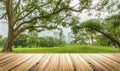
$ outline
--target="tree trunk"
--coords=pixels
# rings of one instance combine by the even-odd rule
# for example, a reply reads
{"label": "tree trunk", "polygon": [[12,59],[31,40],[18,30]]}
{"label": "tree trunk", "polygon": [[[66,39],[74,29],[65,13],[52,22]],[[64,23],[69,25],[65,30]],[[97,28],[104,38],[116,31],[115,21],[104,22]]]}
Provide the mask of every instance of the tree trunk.
{"label": "tree trunk", "polygon": [[12,52],[12,42],[14,41],[12,41],[8,38],[3,48],[2,52]]}
{"label": "tree trunk", "polygon": [[15,36],[14,38],[14,25],[12,24],[14,24],[13,11],[12,0],[6,0],[6,12],[8,20],[8,37],[2,51],[5,52],[12,52],[12,44],[14,40]]}
{"label": "tree trunk", "polygon": [[8,37],[5,44],[4,45],[2,52],[12,52],[12,45],[14,40],[13,31],[9,31],[8,36]]}
{"label": "tree trunk", "polygon": [[93,38],[94,40],[92,33],[91,35],[91,44],[93,44]]}

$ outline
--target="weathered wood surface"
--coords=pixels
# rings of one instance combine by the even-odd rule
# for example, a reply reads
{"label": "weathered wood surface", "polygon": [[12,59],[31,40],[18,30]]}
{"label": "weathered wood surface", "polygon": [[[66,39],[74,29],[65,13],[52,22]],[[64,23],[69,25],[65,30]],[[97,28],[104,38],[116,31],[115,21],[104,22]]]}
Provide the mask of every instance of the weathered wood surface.
{"label": "weathered wood surface", "polygon": [[0,54],[0,71],[120,71],[120,54]]}

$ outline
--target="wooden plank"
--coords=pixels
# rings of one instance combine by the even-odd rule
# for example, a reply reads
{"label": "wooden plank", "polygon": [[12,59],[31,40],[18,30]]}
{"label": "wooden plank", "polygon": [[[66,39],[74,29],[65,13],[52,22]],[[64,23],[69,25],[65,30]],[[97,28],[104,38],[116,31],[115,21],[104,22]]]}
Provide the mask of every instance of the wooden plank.
{"label": "wooden plank", "polygon": [[99,54],[96,54],[92,55],[93,57],[99,59],[99,61],[102,61],[100,62],[106,66],[104,67],[106,67],[110,70],[120,70],[120,64],[117,63],[107,58],[106,58],[103,56]]}
{"label": "wooden plank", "polygon": [[66,60],[68,63],[69,67],[69,71],[75,71],[75,69],[74,69],[72,61],[69,54],[67,54],[66,57],[67,57]]}
{"label": "wooden plank", "polygon": [[106,69],[108,68],[106,68],[94,59],[89,56],[90,55],[84,54],[80,54],[81,58],[82,57],[88,62],[93,65],[95,69],[93,70],[96,71],[110,71]]}
{"label": "wooden plank", "polygon": [[0,63],[0,68],[5,65],[13,61],[17,58],[19,57],[16,55],[11,55],[13,56],[8,56],[1,60]]}
{"label": "wooden plank", "polygon": [[106,56],[100,55],[98,55],[104,58],[100,60],[104,60],[107,64],[110,64],[108,65],[114,68],[114,70],[118,71],[116,70],[120,70],[120,64],[110,59],[105,57]]}
{"label": "wooden plank", "polygon": [[120,58],[109,54],[104,54],[102,55],[108,58],[117,62],[120,63]]}
{"label": "wooden plank", "polygon": [[3,55],[3,53],[0,57],[0,61],[5,60],[3,59],[7,59],[5,58],[13,55],[11,54]]}
{"label": "wooden plank", "polygon": [[120,54],[110,54],[112,55],[120,58]]}
{"label": "wooden plank", "polygon": [[110,70],[109,71],[114,69],[112,68],[100,59],[96,57],[98,56],[94,54],[88,54],[89,56],[90,57],[101,64],[102,65],[106,68],[108,69],[106,70]]}
{"label": "wooden plank", "polygon": [[[77,55],[78,57],[81,62],[83,62],[84,65],[82,66],[83,70],[93,71],[93,70],[87,62],[80,56],[79,55],[78,53]],[[86,69],[86,67],[87,67],[87,68]]]}
{"label": "wooden plank", "polygon": [[[5,56],[7,55],[1,54],[0,53],[0,58],[4,56]],[[9,54],[8,53],[8,55],[9,55]]]}
{"label": "wooden plank", "polygon": [[57,54],[52,54],[52,56],[51,60],[50,60],[48,65],[45,69],[45,71],[58,71],[59,65],[59,55]]}
{"label": "wooden plank", "polygon": [[58,56],[60,57],[59,60],[59,66],[58,71],[68,71],[67,63],[64,59],[64,56],[66,56],[62,54]]}
{"label": "wooden plank", "polygon": [[81,57],[77,54],[72,54],[70,55],[74,65],[74,68],[78,71],[94,71],[92,69],[86,61]]}
{"label": "wooden plank", "polygon": [[51,60],[52,55],[48,54],[46,54],[40,61],[39,63],[34,70],[35,71],[45,71],[45,69],[48,65],[50,60]]}
{"label": "wooden plank", "polygon": [[26,61],[22,64],[18,66],[11,70],[12,71],[27,71],[33,66],[42,58],[43,54],[37,54],[33,56],[34,57],[28,58],[30,59]]}
{"label": "wooden plank", "polygon": [[72,61],[71,61],[69,56],[67,55],[69,54],[61,54],[60,57],[60,62],[58,71],[71,71],[69,70],[73,71],[75,69],[71,66],[74,66],[72,65]]}
{"label": "wooden plank", "polygon": [[6,71],[10,70],[16,66],[23,62],[32,56],[32,54],[28,55],[27,54],[25,55],[21,55],[23,56],[18,55],[19,57],[19,58],[10,63],[6,64],[5,66],[1,67],[0,68],[1,71]]}

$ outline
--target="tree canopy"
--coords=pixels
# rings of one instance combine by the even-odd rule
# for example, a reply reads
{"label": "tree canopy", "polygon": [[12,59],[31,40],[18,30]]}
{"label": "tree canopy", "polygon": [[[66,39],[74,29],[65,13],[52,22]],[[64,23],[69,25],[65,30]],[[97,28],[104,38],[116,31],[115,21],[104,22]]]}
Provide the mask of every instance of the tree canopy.
{"label": "tree canopy", "polygon": [[102,21],[99,21],[99,18],[98,20],[92,19],[93,20],[88,20],[79,24],[80,25],[75,26],[72,28],[74,33],[79,35],[81,32],[85,32],[85,31],[81,31],[82,28],[89,29],[88,32],[91,32],[89,30],[92,30],[97,31],[95,32],[101,33],[98,35],[102,34],[103,35],[107,38],[111,40],[110,41],[117,47],[120,47],[120,36],[119,38],[120,34],[119,35],[120,31],[120,21],[118,13],[117,15],[114,15],[109,17]]}

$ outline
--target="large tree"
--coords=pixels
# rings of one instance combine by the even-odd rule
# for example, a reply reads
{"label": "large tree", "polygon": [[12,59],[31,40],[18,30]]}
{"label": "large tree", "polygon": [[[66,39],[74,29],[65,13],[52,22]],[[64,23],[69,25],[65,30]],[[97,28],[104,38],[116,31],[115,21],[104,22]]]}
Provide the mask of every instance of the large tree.
{"label": "large tree", "polygon": [[[81,23],[82,22],[74,22],[78,24],[74,25],[72,25],[73,32],[76,34],[80,34],[78,33],[82,31],[79,31],[82,29],[80,28],[90,29],[96,31],[100,33],[104,36],[111,40],[111,41],[116,47],[120,47],[120,39],[119,34],[120,36],[120,30],[119,32],[120,28],[120,14],[119,16],[120,12],[120,0],[100,0],[99,4],[94,5],[97,6],[93,9],[98,10],[95,12],[99,12],[95,15],[94,12],[93,14],[91,12],[90,15],[93,15],[97,16],[96,17],[96,18],[92,20],[88,20]],[[102,12],[105,18],[104,19],[102,15],[102,18],[101,16]],[[104,15],[108,14],[108,15],[107,19],[106,16]],[[97,18],[99,20],[94,20]],[[96,3],[98,3],[97,0]],[[101,22],[102,20],[102,24]]]}
{"label": "large tree", "polygon": [[106,37],[111,40],[111,42],[116,46],[114,47],[119,47],[120,49],[120,36],[119,38],[120,32],[120,22],[119,15],[114,15],[110,17],[101,22],[97,20],[93,20],[92,18],[92,20],[88,20],[84,22],[82,22],[82,23],[78,25],[73,27],[73,32],[74,30],[75,34],[79,34],[80,31],[78,31],[82,28],[91,29],[89,30],[94,30],[99,33],[100,33]]}
{"label": "large tree", "polygon": [[[78,1],[78,4],[73,6],[72,6],[69,4],[73,1],[71,0],[0,0],[0,5],[1,12],[0,17],[1,15],[0,19],[6,19],[8,26],[8,36],[6,42],[2,51],[4,52],[8,52],[12,51],[12,44],[15,38],[21,33],[28,29],[33,30],[40,31],[48,29],[54,29],[58,27],[58,25],[62,25],[64,26],[72,20],[72,19],[72,17],[69,17],[74,13],[70,13],[73,11],[78,12],[80,12],[85,9],[91,7],[88,5],[91,5],[91,1],[89,0],[84,0]],[[70,19],[71,19],[71,20],[67,20]]]}

